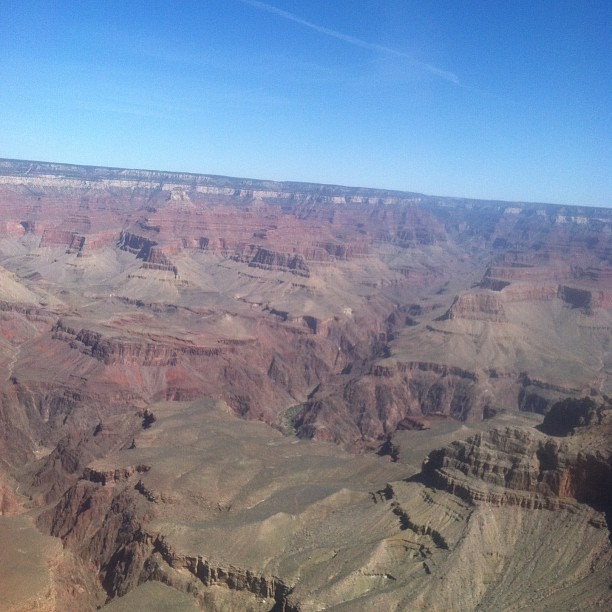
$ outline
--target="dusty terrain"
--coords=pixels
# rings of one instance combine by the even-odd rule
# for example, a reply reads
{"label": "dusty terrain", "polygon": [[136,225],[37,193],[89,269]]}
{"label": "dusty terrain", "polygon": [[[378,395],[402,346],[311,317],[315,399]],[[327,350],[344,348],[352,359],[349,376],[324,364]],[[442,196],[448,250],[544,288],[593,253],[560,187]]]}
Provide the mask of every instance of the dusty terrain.
{"label": "dusty terrain", "polygon": [[353,188],[0,160],[0,534],[3,551],[0,563],[8,610],[126,609],[309,610],[330,609],[592,609],[610,606],[610,496],[612,473],[609,397],[612,393],[612,211],[603,209],[464,200]]}

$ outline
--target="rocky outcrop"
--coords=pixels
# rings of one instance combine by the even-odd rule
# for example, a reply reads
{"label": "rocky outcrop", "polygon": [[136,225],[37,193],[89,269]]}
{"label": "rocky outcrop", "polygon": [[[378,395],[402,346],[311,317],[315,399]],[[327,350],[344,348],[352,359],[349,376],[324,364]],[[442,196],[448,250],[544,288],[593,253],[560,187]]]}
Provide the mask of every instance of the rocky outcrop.
{"label": "rocky outcrop", "polygon": [[374,364],[369,372],[349,377],[340,390],[330,389],[324,384],[317,388],[295,417],[294,422],[298,435],[343,444],[355,450],[376,440],[380,441],[393,432],[404,427],[411,417],[433,416],[451,416],[460,420],[481,420],[491,409],[488,398],[480,392],[480,381],[476,373],[461,369],[428,362],[399,362],[392,364]]}
{"label": "rocky outcrop", "polygon": [[558,289],[558,297],[564,302],[572,308],[576,308],[581,309],[588,313],[594,308],[601,308],[608,309],[612,308],[612,291],[596,290],[591,289],[565,285],[560,285]]}
{"label": "rocky outcrop", "polygon": [[521,411],[538,413],[544,415],[548,412],[555,403],[565,398],[579,396],[588,390],[574,387],[555,384],[534,378],[527,375],[528,374],[524,372],[519,375],[520,389],[518,395],[518,406]]}
{"label": "rocky outcrop", "polygon": [[193,556],[174,550],[163,535],[148,527],[151,510],[139,503],[139,493],[149,502],[157,503],[157,498],[150,496],[139,480],[135,486],[131,479],[149,470],[149,466],[139,465],[130,468],[105,471],[87,467],[82,478],[68,490],[52,512],[38,520],[41,525],[48,524],[51,534],[61,538],[65,546],[78,555],[93,562],[99,573],[100,583],[108,599],[124,595],[142,582],[150,580],[159,581],[176,589],[188,593],[204,604],[208,587],[221,585],[231,590],[248,592],[260,598],[272,600],[273,609],[288,612],[295,610],[286,600],[292,589],[279,578],[229,564],[217,563],[200,555]]}
{"label": "rocky outcrop", "polygon": [[[582,501],[596,506],[608,503],[596,493],[609,476],[607,448],[590,431],[605,424],[599,398],[610,391],[609,360],[612,213],[606,209],[483,202],[326,185],[280,183],[223,177],[0,160],[0,263],[12,271],[0,274],[0,405],[0,460],[7,476],[0,490],[0,509],[13,513],[17,485],[41,516],[40,523],[78,554],[103,587],[98,605],[148,579],[162,581],[203,599],[202,590],[217,584],[271,600],[278,610],[294,599],[319,607],[343,605],[356,609],[410,608],[413,599],[386,600],[403,579],[416,594],[426,576],[453,582],[454,572],[436,572],[454,551],[448,523],[460,523],[481,499],[505,511],[505,505],[574,509]],[[345,526],[351,543],[373,525],[392,529],[349,577],[328,578],[371,546],[362,539],[343,556],[335,546],[308,595],[286,595],[294,579],[279,578],[279,566],[223,561],[223,554],[187,551],[151,519],[166,505],[168,523],[181,511],[184,525],[208,520],[199,496],[186,510],[150,460],[165,418],[156,404],[204,397],[223,398],[226,413],[266,422],[288,434],[336,442],[355,451],[383,448],[397,462],[385,464],[384,471],[402,466],[401,438],[436,435],[435,427],[488,427],[481,420],[514,408],[546,414],[542,430],[499,429],[432,455],[426,478],[469,499],[448,519],[448,493],[423,486],[423,517],[411,506],[411,483],[372,518],[359,504],[360,491],[340,494],[352,500],[341,521],[327,525],[337,500],[324,501],[322,513],[305,516],[303,525],[281,547],[294,555],[289,562],[307,573],[317,538],[329,541]],[[283,537],[302,519],[291,513],[311,492],[312,481],[339,468],[326,458],[339,449],[325,448],[314,469],[285,496],[266,492],[254,481],[248,524],[268,504],[290,508],[263,525],[258,541],[268,544],[278,517]],[[247,422],[239,421],[230,440],[202,462],[203,481],[212,462],[223,462],[209,489],[241,481],[248,469],[263,475],[277,451],[275,438],[246,461],[236,460]],[[199,449],[190,437],[203,416],[195,410],[181,430],[184,442],[167,432],[170,443],[179,446],[181,464]],[[595,403],[570,414],[550,406],[567,395],[590,396]],[[438,524],[430,524],[428,495],[443,497]],[[269,491],[288,475],[282,462]],[[228,511],[220,528],[240,523]],[[119,466],[111,458],[124,452],[133,455]],[[318,588],[330,590],[321,601],[310,597]],[[362,529],[352,529],[352,521],[363,511]],[[364,601],[353,608],[356,588]],[[360,465],[361,457],[339,463]],[[179,479],[189,486],[190,470]],[[300,452],[310,445],[294,440]]]}
{"label": "rocky outcrop", "polygon": [[232,258],[235,261],[247,262],[249,266],[269,270],[274,270],[290,272],[299,276],[310,277],[309,269],[301,255],[294,253],[285,254],[277,252],[255,245],[248,245],[239,253],[235,254]]}
{"label": "rocky outcrop", "polygon": [[576,502],[589,504],[601,511],[609,513],[612,509],[612,492],[608,484],[612,481],[612,449],[609,444],[609,436],[612,430],[612,408],[609,404],[597,406],[589,400],[567,400],[554,405],[542,429],[554,433],[573,431],[575,435],[570,438],[560,438],[546,435],[534,429],[510,427],[488,431],[431,453],[423,464],[423,476],[437,486],[473,502],[486,502],[498,506],[515,505],[527,508],[571,508]]}
{"label": "rocky outcrop", "polygon": [[560,437],[582,432],[582,428],[596,428],[601,427],[605,432],[612,424],[612,399],[606,399],[603,403],[599,403],[588,397],[578,399],[570,398],[557,402],[545,416],[540,430],[548,435]]}
{"label": "rocky outcrop", "polygon": [[569,265],[559,265],[554,267],[546,266],[514,265],[510,267],[500,266],[491,266],[484,275],[493,279],[515,282],[539,282],[562,281],[571,277],[571,269]]}
{"label": "rocky outcrop", "polygon": [[[149,338],[140,326],[135,333],[83,323],[70,333],[54,330],[56,339],[105,365],[173,369],[167,383],[156,377],[156,397],[187,399],[212,390],[196,372],[195,362],[201,358],[218,361],[230,356],[241,363],[224,365],[219,380],[246,367],[250,373],[241,380],[249,390],[233,390],[225,396],[241,413],[254,415],[252,380],[260,379],[251,372],[257,370],[300,403],[329,372],[350,374],[344,367],[385,378],[356,394],[377,398],[364,401],[363,427],[351,428],[353,436],[385,435],[406,415],[437,412],[475,420],[488,410],[480,399],[485,378],[475,381],[430,358],[420,361],[431,365],[386,375],[388,365],[354,364],[353,349],[339,344],[336,356],[320,340],[333,344],[335,321],[354,310],[342,305],[345,296],[354,296],[356,303],[385,303],[364,325],[379,325],[394,309],[399,314],[390,327],[417,326],[426,334],[431,328],[422,319],[443,314],[435,301],[415,303],[416,289],[428,287],[439,276],[441,287],[454,273],[480,266],[490,268],[479,290],[462,292],[447,312],[448,322],[477,321],[504,323],[510,302],[557,298],[559,283],[541,278],[578,279],[595,283],[605,276],[606,229],[611,224],[607,211],[564,210],[569,220],[584,216],[586,223],[557,224],[558,207],[515,206],[330,186],[274,183],[198,175],[7,161],[0,164],[0,186],[6,191],[0,210],[27,235],[48,233],[49,240],[60,223],[68,250],[82,256],[118,237],[116,247],[140,258],[142,270],[134,275],[131,263],[116,266],[114,279],[128,278],[122,294],[142,290],[132,302],[153,303],[157,298],[157,284],[165,281],[163,304],[172,303],[182,315],[191,312],[199,299],[207,300],[221,276],[208,277],[200,259],[205,255],[216,265],[227,257],[261,270],[287,272],[296,278],[279,292],[253,288],[271,277],[237,266],[220,265],[222,275],[234,274],[233,289],[220,300],[232,311],[234,299],[249,301],[284,325],[283,333],[316,335],[316,343],[300,345],[299,354],[262,337],[273,331],[260,322],[253,336],[263,350],[226,352],[227,344],[176,341],[165,335]],[[519,403],[522,408],[544,411],[560,396],[531,387],[525,387]],[[328,398],[316,396],[317,406],[345,405],[343,379]],[[557,246],[570,239],[580,246],[580,259],[572,261]],[[336,439],[327,428],[311,427],[315,418],[311,411],[304,431]],[[356,352],[366,355],[378,342],[361,334]],[[97,267],[79,261],[69,275],[73,280]],[[586,247],[594,232],[599,236],[595,258]],[[299,294],[295,315],[283,301]],[[187,273],[180,272],[174,263],[176,257],[186,258]],[[408,303],[416,307],[413,314],[399,315]],[[94,293],[98,295],[100,278],[96,278]],[[169,274],[149,274],[148,268]],[[327,312],[317,313],[319,302]],[[271,298],[282,303],[266,305]]]}
{"label": "rocky outcrop", "polygon": [[479,292],[477,293],[467,293],[457,296],[449,310],[442,318],[442,320],[463,319],[488,320],[497,322],[506,320],[503,306],[503,302],[499,295],[494,292]]}
{"label": "rocky outcrop", "polygon": [[558,287],[555,283],[540,282],[528,283],[520,282],[511,284],[502,289],[502,294],[504,301],[509,302],[538,301],[546,301],[554,299],[558,293]]}
{"label": "rocky outcrop", "polygon": [[148,261],[151,249],[157,245],[157,242],[147,238],[128,232],[121,232],[118,243],[120,248],[123,250],[128,251],[134,254],[140,259]]}
{"label": "rocky outcrop", "polygon": [[[516,318],[517,309],[508,307],[503,290],[500,296],[492,292],[476,292],[463,302],[458,299],[454,302],[451,313],[459,306],[466,306],[450,319],[444,317],[441,323],[423,326],[431,335],[426,339],[437,345],[431,352],[432,360],[412,361],[408,357],[420,353],[406,342],[397,346],[392,339],[388,344],[389,358],[372,360],[367,368],[359,370],[354,377],[350,371],[343,372],[347,377],[332,388],[326,383],[312,394],[297,418],[299,435],[344,442],[350,437],[380,440],[393,431],[404,417],[440,414],[468,421],[477,421],[491,416],[503,408],[545,414],[556,401],[568,397],[597,393],[597,380],[581,382],[579,378],[556,376],[553,383],[542,371],[538,377],[513,369],[513,361],[502,367],[488,367],[478,356],[480,350],[492,355],[500,354],[504,362],[506,352],[515,350],[508,337],[526,328]],[[387,320],[391,326],[405,325],[403,311],[415,312],[415,317],[423,317],[423,309],[408,307],[395,313]],[[536,307],[539,317],[561,312],[562,304],[557,302]],[[418,344],[422,337],[417,327],[411,324],[407,337]],[[440,356],[443,346],[449,346],[449,358],[443,363],[433,360]],[[526,334],[521,350],[527,353],[533,340]],[[460,367],[459,351],[466,348],[464,362],[472,367]],[[500,316],[515,316],[513,321],[491,321]],[[470,299],[474,295],[483,297],[485,315],[481,313],[482,302]],[[426,345],[422,353],[430,352]]]}
{"label": "rocky outcrop", "polygon": [[47,229],[43,232],[40,244],[41,247],[62,245],[71,248],[73,242],[76,238],[74,232],[58,229]]}
{"label": "rocky outcrop", "polygon": [[139,365],[153,367],[176,365],[178,360],[181,355],[192,357],[215,357],[224,353],[232,352],[233,348],[231,344],[218,344],[214,346],[197,346],[190,343],[173,342],[168,344],[148,342],[144,339],[140,342],[121,338],[106,338],[100,333],[85,329],[78,330],[65,326],[60,319],[52,329],[52,336],[55,340],[59,340],[69,343],[71,347],[107,364]]}
{"label": "rocky outcrop", "polygon": [[129,446],[135,434],[143,428],[142,420],[134,411],[114,417],[110,417],[85,432],[67,433],[57,444],[50,454],[43,459],[33,474],[31,480],[32,493],[35,497],[43,499],[45,503],[56,502],[71,484],[80,478],[91,482],[104,484],[126,480],[133,474],[146,472],[150,467],[144,463],[117,470],[102,470],[85,467],[91,462],[104,456],[110,452]]}
{"label": "rocky outcrop", "polygon": [[14,491],[15,487],[10,484],[5,476],[0,471],[0,516],[11,516],[21,514],[23,511],[22,500],[20,500],[18,495]]}
{"label": "rocky outcrop", "polygon": [[276,204],[331,206],[338,207],[349,205],[370,206],[410,205],[420,202],[425,196],[404,192],[302,183],[263,181],[206,175],[95,167],[12,160],[0,160],[0,185],[18,187],[27,184],[32,190],[64,190],[105,191],[124,190],[132,192],[151,192],[159,194],[159,200],[172,206],[194,208],[203,197],[214,200],[231,201],[237,204],[256,202]]}
{"label": "rocky outcrop", "polygon": [[[145,564],[145,570],[150,579],[159,580],[179,590],[196,594],[201,591],[200,598],[204,598],[204,587],[222,586],[235,591],[246,591],[260,598],[274,602],[273,609],[283,612],[296,612],[300,610],[286,601],[293,588],[275,576],[259,574],[248,569],[216,563],[201,556],[184,555],[173,550],[163,536],[158,535],[152,542],[154,552]],[[188,579],[183,578],[187,573]]]}
{"label": "rocky outcrop", "polygon": [[129,479],[134,474],[146,473],[151,469],[151,465],[139,464],[138,465],[107,470],[102,470],[90,467],[85,468],[81,477],[85,480],[88,480],[95,483],[99,483],[103,485],[125,481]]}
{"label": "rocky outcrop", "polygon": [[174,272],[176,278],[178,271],[167,252],[177,253],[177,246],[171,245],[162,247],[158,246],[158,242],[142,236],[128,232],[121,232],[118,243],[121,249],[131,252],[139,259],[144,259],[143,268]]}

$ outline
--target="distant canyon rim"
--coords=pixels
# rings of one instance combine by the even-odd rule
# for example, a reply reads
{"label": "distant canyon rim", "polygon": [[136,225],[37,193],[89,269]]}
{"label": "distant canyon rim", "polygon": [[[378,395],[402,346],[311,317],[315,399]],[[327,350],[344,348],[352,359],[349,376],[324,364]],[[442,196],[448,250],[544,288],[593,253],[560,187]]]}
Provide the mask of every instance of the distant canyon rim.
{"label": "distant canyon rim", "polygon": [[601,610],[612,607],[612,209],[463,199],[383,190],[3,159],[0,163],[0,554],[1,610],[237,610],[301,612],[320,610]]}

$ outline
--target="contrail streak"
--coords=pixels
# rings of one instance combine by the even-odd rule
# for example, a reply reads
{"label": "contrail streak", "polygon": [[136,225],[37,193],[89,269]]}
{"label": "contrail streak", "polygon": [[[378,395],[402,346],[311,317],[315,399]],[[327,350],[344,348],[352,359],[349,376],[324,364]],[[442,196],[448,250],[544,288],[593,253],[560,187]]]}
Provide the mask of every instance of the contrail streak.
{"label": "contrail streak", "polygon": [[414,66],[459,86],[459,79],[454,73],[443,70],[433,65],[416,60],[407,53],[388,47],[368,42],[332,29],[327,28],[303,19],[287,11],[257,0],[240,0],[241,2],[259,10],[267,12],[276,15],[330,37],[335,38],[351,45],[376,52],[403,58],[407,60]]}

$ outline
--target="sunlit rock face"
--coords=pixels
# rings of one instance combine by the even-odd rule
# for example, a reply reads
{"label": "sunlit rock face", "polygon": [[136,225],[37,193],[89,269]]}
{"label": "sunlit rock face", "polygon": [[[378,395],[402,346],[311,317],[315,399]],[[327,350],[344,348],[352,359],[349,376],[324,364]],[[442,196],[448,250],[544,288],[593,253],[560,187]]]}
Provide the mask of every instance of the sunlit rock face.
{"label": "sunlit rock face", "polygon": [[516,427],[496,428],[462,441],[455,442],[444,449],[433,451],[426,460],[423,467],[424,473],[443,488],[471,500],[483,500],[496,505],[514,505],[537,508],[557,508],[578,501],[590,504],[607,513],[612,512],[612,497],[607,483],[612,482],[612,403],[608,401],[598,405],[589,398],[582,400],[565,400],[555,403],[539,428],[544,432]]}
{"label": "sunlit rock face", "polygon": [[[136,601],[181,601],[186,609],[311,610],[343,605],[350,609],[502,609],[509,605],[566,607],[603,605],[609,596],[603,577],[610,557],[608,534],[610,455],[607,395],[612,395],[612,211],[605,209],[472,201],[399,192],[185,174],[0,160],[0,510],[4,521],[22,520],[21,549],[33,550],[32,593],[19,594],[19,581],[11,574],[14,606],[45,605],[49,609],[92,609],[109,601],[109,610]],[[567,588],[553,596],[551,577],[523,570],[539,541]],[[576,555],[553,543],[555,517]],[[471,578],[463,570],[466,554],[478,557]]]}

